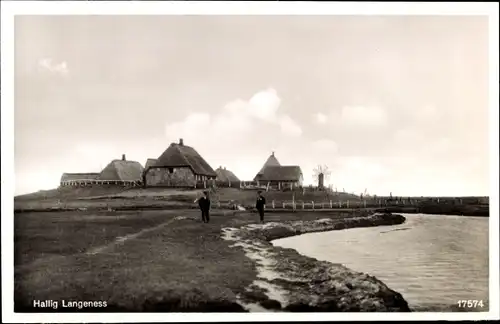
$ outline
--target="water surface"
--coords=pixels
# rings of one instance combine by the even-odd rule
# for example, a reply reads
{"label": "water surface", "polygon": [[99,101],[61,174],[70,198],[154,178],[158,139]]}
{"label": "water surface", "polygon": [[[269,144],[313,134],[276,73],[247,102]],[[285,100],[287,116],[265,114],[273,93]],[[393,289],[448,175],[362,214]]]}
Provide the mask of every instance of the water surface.
{"label": "water surface", "polygon": [[273,241],[274,245],[297,250],[301,254],[334,263],[340,263],[351,269],[373,275],[384,282],[391,288],[401,293],[414,310],[431,310],[439,306],[457,305],[458,300],[482,300],[487,305],[489,286],[488,218],[455,216],[429,215],[412,215],[404,214],[407,220],[404,224],[393,226],[384,226],[365,228],[358,228],[327,232],[306,234]]}

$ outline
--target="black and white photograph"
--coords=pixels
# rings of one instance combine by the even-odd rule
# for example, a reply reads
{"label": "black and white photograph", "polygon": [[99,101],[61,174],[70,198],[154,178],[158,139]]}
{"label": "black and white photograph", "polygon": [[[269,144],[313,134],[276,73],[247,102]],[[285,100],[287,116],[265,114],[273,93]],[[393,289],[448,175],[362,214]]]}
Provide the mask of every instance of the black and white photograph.
{"label": "black and white photograph", "polygon": [[193,321],[291,320],[369,320],[398,319],[498,319],[498,179],[498,3],[450,3],[433,11],[433,4],[372,3],[216,2],[47,2],[2,2],[2,296],[8,322],[169,321],[188,316]]}

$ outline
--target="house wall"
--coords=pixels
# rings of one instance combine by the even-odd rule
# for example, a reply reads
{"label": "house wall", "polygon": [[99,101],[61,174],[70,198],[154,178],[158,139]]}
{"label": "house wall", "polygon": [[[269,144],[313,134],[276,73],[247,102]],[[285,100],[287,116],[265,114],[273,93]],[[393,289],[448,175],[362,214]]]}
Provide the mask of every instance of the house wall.
{"label": "house wall", "polygon": [[145,178],[145,186],[159,186],[182,187],[194,187],[196,184],[196,178],[194,174],[190,168],[186,167],[180,167],[176,168],[152,168],[146,173]]}
{"label": "house wall", "polygon": [[214,180],[217,178],[215,177],[211,177],[203,175],[195,175],[195,180],[198,181],[203,181]]}
{"label": "house wall", "polygon": [[294,188],[302,186],[302,179],[298,181],[259,181],[258,180],[258,185],[261,186],[266,186],[269,182],[269,186],[273,188],[279,189],[290,188]]}

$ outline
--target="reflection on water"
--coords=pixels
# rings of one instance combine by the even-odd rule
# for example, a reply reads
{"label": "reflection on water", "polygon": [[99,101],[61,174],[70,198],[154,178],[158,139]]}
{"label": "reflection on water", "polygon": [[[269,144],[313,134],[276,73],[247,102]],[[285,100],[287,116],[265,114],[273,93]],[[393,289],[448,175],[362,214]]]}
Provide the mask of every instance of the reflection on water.
{"label": "reflection on water", "polygon": [[350,229],[346,230],[307,234],[273,241],[273,245],[296,249],[299,253],[319,259],[342,264],[354,270],[374,275],[393,289],[401,293],[413,309],[429,309],[439,305],[456,305],[458,300],[482,300],[486,304],[488,300],[488,273],[489,269],[488,234],[488,218],[453,216],[423,215],[405,215],[407,221],[400,225]]}

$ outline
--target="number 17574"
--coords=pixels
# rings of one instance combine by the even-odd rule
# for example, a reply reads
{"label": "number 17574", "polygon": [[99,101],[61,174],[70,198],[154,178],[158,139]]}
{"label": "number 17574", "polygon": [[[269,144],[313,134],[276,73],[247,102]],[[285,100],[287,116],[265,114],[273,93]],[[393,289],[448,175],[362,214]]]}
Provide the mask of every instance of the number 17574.
{"label": "number 17574", "polygon": [[458,307],[465,308],[469,308],[484,307],[483,301],[481,300],[459,300],[458,303]]}

